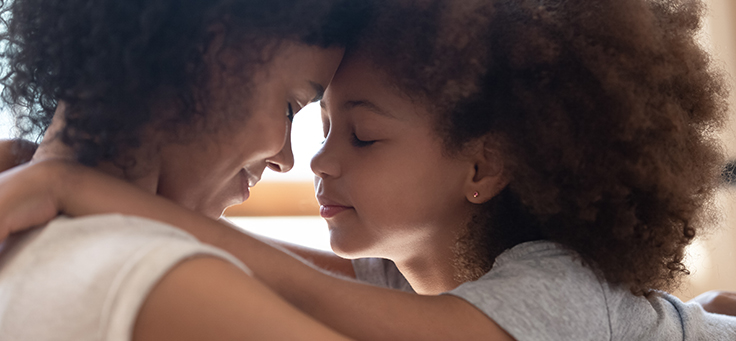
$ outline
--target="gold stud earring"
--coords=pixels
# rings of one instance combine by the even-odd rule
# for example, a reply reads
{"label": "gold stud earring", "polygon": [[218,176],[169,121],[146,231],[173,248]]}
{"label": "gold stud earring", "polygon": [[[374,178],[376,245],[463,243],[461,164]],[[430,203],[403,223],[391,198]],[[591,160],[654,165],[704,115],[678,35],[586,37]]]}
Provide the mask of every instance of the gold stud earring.
{"label": "gold stud earring", "polygon": [[476,190],[473,194],[473,197],[476,198],[480,195],[479,194]]}

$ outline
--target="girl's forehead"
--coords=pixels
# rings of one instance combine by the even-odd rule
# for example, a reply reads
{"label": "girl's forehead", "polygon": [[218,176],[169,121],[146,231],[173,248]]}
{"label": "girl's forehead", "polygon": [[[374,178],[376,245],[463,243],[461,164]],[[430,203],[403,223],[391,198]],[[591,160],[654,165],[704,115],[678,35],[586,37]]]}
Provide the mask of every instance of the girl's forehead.
{"label": "girl's forehead", "polygon": [[351,56],[344,58],[327,90],[326,96],[352,97],[354,100],[363,98],[383,101],[396,102],[412,102],[412,99],[402,91],[385,71],[367,58]]}

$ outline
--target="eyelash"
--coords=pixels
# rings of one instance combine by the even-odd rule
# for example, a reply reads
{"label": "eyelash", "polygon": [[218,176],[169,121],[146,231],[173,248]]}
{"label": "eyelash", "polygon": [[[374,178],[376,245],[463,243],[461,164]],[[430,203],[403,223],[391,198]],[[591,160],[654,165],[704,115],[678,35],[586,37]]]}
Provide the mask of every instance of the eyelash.
{"label": "eyelash", "polygon": [[358,147],[366,147],[371,145],[375,143],[376,142],[375,140],[371,141],[365,141],[358,139],[358,137],[353,132],[351,142],[353,146]]}
{"label": "eyelash", "polygon": [[291,105],[290,103],[287,103],[287,110],[286,115],[287,119],[291,122],[293,122],[294,116],[295,115]]}

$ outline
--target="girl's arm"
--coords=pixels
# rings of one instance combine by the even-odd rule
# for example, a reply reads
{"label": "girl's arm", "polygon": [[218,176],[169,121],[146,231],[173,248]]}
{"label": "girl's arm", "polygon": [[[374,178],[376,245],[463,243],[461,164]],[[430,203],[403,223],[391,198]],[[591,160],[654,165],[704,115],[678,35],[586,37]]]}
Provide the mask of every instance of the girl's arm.
{"label": "girl's arm", "polygon": [[139,312],[134,326],[132,340],[137,341],[178,340],[182,341],[213,340],[348,340],[344,336],[340,335],[292,306],[264,285],[235,266],[221,259],[206,257],[189,260],[177,266],[166,274],[148,295]]}
{"label": "girl's arm", "polygon": [[[140,216],[165,222],[189,232],[204,242],[220,247],[240,259],[252,270],[257,278],[290,303],[338,332],[356,339],[376,340],[397,339],[440,340],[453,339],[514,340],[496,324],[473,306],[461,299],[450,295],[424,296],[371,286],[331,276],[300,260],[288,251],[261,241],[225,225],[183,208],[161,197],[151,195],[122,181],[78,165],[57,161],[46,161],[28,166],[22,166],[0,175],[0,222],[18,229],[34,219],[44,222],[54,217],[58,211],[74,216],[115,212]],[[40,214],[18,218],[12,206],[23,206],[18,198],[28,198],[29,194],[46,199],[33,199],[41,206]],[[159,307],[175,304],[176,297],[165,297],[172,289],[168,288],[165,279],[148,299],[151,304],[158,302],[156,293],[160,292],[165,298]],[[152,308],[150,317],[164,319],[166,315]],[[236,294],[231,290],[212,286],[214,290]],[[198,271],[192,270],[186,276],[195,277]],[[249,304],[247,299],[235,301],[245,305]],[[140,318],[148,316],[145,306]],[[175,283],[191,285],[187,280]],[[201,265],[205,269],[213,264]],[[9,213],[16,218],[7,218]]]}
{"label": "girl's arm", "polygon": [[[340,257],[331,252],[314,249],[286,242],[252,234],[246,231],[240,231],[275,247],[285,250],[300,257],[315,266],[332,274],[355,279],[356,275],[351,261]],[[226,219],[220,218],[219,222],[237,230],[241,228]]]}
{"label": "girl's arm", "polygon": [[[67,176],[72,170],[72,166],[60,161],[45,161],[34,165],[28,164],[20,165],[0,173],[0,241],[6,239],[10,233],[24,230],[28,228],[46,223],[58,215],[60,206],[56,199],[69,188]],[[69,180],[74,178],[69,176]]]}
{"label": "girl's arm", "polygon": [[[15,170],[0,173],[0,205],[4,214],[0,214],[0,242],[4,240],[9,234],[30,227],[43,224],[56,217],[61,210],[58,202],[52,200],[68,193],[79,198],[88,198],[104,189],[104,186],[99,188],[82,187],[92,192],[82,192],[82,188],[75,186],[79,182],[84,182],[87,176],[103,175],[78,165],[57,160],[49,162],[42,162],[33,166],[23,166]],[[284,248],[302,257],[318,267],[339,275],[354,278],[355,274],[351,262],[332,253],[300,246],[259,236],[262,241]],[[0,140],[0,172],[4,171],[29,161],[38,145],[24,140]],[[123,210],[128,202],[123,200],[110,201],[107,212]],[[237,228],[226,219],[221,219],[221,223]]]}
{"label": "girl's arm", "polygon": [[708,291],[692,299],[690,302],[695,302],[701,304],[706,312],[707,311],[713,313],[736,316],[736,292],[718,291]]}
{"label": "girl's arm", "polygon": [[0,140],[0,172],[24,163],[30,161],[38,145],[28,141],[17,139],[11,140]]}

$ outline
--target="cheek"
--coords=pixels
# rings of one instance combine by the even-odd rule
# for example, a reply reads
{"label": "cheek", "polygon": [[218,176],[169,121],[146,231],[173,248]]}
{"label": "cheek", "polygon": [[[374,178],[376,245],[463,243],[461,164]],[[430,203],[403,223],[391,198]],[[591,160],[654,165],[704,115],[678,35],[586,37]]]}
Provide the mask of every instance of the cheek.
{"label": "cheek", "polygon": [[414,222],[421,223],[440,219],[450,211],[457,210],[463,202],[458,194],[462,183],[457,181],[457,174],[437,166],[420,168],[415,167],[411,162],[400,165],[386,165],[381,167],[371,168],[375,171],[364,170],[364,180],[360,182],[360,193],[353,193],[359,195],[362,202],[365,206],[366,215],[377,221],[384,221],[388,223],[402,221],[408,223]]}
{"label": "cheek", "polygon": [[234,147],[239,147],[248,158],[263,158],[272,156],[279,153],[284,146],[288,132],[286,120],[280,117],[270,117],[257,120],[250,120],[247,125],[240,131],[239,138],[223,142],[229,144],[238,144]]}

